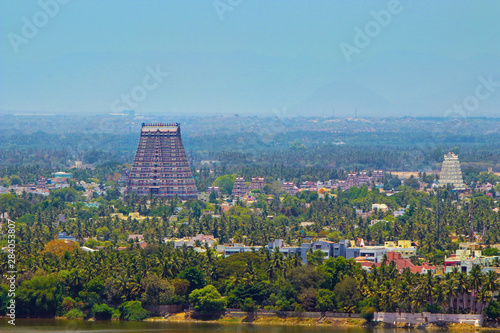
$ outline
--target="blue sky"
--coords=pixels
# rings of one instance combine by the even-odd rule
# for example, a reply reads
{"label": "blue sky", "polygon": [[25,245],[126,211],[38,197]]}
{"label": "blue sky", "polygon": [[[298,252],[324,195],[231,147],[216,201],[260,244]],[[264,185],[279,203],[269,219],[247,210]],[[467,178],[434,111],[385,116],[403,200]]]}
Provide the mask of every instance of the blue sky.
{"label": "blue sky", "polygon": [[[204,114],[272,114],[276,109],[297,115],[350,116],[357,108],[359,116],[449,115],[454,105],[468,103],[468,110],[451,112],[463,116],[500,116],[500,87],[494,85],[486,98],[474,98],[482,79],[500,83],[499,1],[270,1],[229,0],[203,1],[129,1],[125,0],[71,1],[44,0],[40,1],[2,0],[0,4],[0,76],[0,112],[58,113],[106,113],[132,108],[141,113]],[[364,35],[364,45],[355,42],[359,29]],[[351,45],[356,51],[346,56],[345,45]],[[376,16],[383,17],[382,23],[377,22]],[[33,23],[36,31],[26,28]],[[160,72],[156,79],[150,72]]]}

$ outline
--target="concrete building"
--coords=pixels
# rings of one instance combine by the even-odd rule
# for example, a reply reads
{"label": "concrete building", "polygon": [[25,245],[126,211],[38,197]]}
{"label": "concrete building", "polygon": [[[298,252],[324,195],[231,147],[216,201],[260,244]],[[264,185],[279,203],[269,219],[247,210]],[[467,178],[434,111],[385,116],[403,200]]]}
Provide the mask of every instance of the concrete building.
{"label": "concrete building", "polygon": [[383,258],[385,254],[386,255],[388,251],[386,250],[388,249],[383,246],[367,246],[359,248],[361,254],[357,257],[362,257],[367,261],[375,263],[381,263],[381,262]]}

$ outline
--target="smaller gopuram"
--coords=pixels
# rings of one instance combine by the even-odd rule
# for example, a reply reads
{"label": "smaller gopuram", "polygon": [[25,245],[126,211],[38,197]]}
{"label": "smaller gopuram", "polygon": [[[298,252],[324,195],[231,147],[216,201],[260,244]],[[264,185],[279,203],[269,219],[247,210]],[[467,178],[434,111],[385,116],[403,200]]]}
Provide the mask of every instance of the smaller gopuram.
{"label": "smaller gopuram", "polygon": [[453,186],[457,190],[465,190],[465,185],[463,180],[462,173],[459,160],[457,155],[451,152],[448,153],[444,155],[444,160],[442,164],[442,167],[439,182],[439,186],[446,186],[449,184]]}

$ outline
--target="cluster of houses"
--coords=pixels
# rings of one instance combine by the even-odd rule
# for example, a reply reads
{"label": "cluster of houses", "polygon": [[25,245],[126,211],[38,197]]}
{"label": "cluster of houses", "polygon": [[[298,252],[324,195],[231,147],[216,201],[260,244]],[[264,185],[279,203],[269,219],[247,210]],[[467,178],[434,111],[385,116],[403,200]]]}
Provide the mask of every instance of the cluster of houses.
{"label": "cluster of houses", "polygon": [[409,268],[413,273],[417,272],[423,274],[429,271],[436,273],[436,267],[425,263],[421,265],[414,265],[409,258],[416,255],[417,249],[411,241],[407,240],[402,240],[395,242],[387,242],[382,246],[365,246],[362,240],[357,246],[356,241],[342,240],[337,243],[325,239],[314,241],[305,238],[302,244],[295,246],[286,245],[282,239],[277,239],[270,243],[264,246],[249,246],[239,243],[217,244],[217,240],[211,235],[198,235],[193,237],[186,237],[181,239],[169,238],[164,239],[164,243],[173,242],[175,248],[192,247],[197,251],[205,251],[206,246],[213,247],[222,256],[227,257],[237,253],[252,252],[257,251],[263,248],[271,252],[278,251],[286,256],[297,255],[305,265],[307,263],[309,254],[315,251],[321,251],[323,254],[323,259],[336,258],[341,256],[347,259],[353,259],[360,264],[363,269],[369,270],[373,265],[380,266],[385,256],[390,261],[394,261],[397,268],[401,271],[405,268]]}
{"label": "cluster of houses", "polygon": [[[310,181],[304,181],[297,185],[292,182],[286,181],[281,182],[284,191],[290,195],[294,195],[300,191],[307,191],[316,192],[323,194],[329,191],[337,189],[345,191],[355,187],[369,186],[374,185],[381,191],[390,195],[398,192],[394,190],[383,190],[383,180],[385,172],[381,170],[375,170],[370,172],[366,171],[361,171],[357,173],[349,173],[345,180]],[[248,187],[244,177],[237,177],[232,191],[233,197],[244,198],[252,194],[251,190],[262,190],[265,184],[265,179],[262,177],[252,177]],[[474,188],[492,197],[494,184],[486,183],[488,184],[476,184]],[[418,190],[423,191],[432,192],[435,188],[439,186],[437,183],[427,184],[420,181]],[[395,173],[402,182],[410,176],[418,180],[418,176],[413,173]],[[221,193],[219,187],[208,187],[208,193],[215,192],[220,195]],[[470,187],[460,192],[465,194],[470,193]],[[500,196],[499,192],[496,196]]]}
{"label": "cluster of houses", "polygon": [[36,181],[36,183],[20,185],[14,185],[7,187],[0,186],[0,194],[5,193],[15,193],[20,196],[23,193],[30,193],[40,195],[49,195],[51,189],[58,189],[66,187],[69,187],[68,180],[73,176],[69,173],[63,172],[57,172],[52,174],[53,177],[49,178],[41,177]]}
{"label": "cluster of houses", "polygon": [[[57,172],[52,174],[53,177],[49,178],[41,177],[34,184],[14,185],[7,187],[0,186],[0,194],[7,193],[15,193],[18,195],[25,193],[30,193],[38,195],[49,195],[51,190],[55,190],[67,187],[70,187],[69,181],[72,177],[72,173],[62,172]],[[96,195],[100,196],[106,193],[107,189],[112,188],[109,186],[102,186],[94,182],[88,183],[81,181],[77,185],[84,188],[83,197],[88,201],[92,200]]]}
{"label": "cluster of houses", "polygon": [[314,251],[323,251],[323,259],[336,258],[341,256],[347,259],[354,259],[364,270],[369,270],[374,266],[379,267],[386,256],[388,262],[393,261],[400,272],[407,267],[413,273],[425,274],[429,271],[435,274],[444,274],[450,272],[456,266],[460,272],[469,273],[474,265],[481,265],[483,272],[492,270],[500,275],[500,267],[494,267],[500,260],[500,255],[492,256],[486,256],[481,254],[481,246],[476,243],[461,243],[455,254],[445,258],[444,266],[434,266],[425,262],[420,265],[413,264],[410,258],[417,256],[417,245],[409,240],[387,241],[381,246],[366,246],[363,240],[342,240],[338,243],[322,239],[314,241],[306,238],[302,244],[295,246],[289,246],[280,238],[264,246],[250,246],[239,243],[218,244],[213,235],[205,235],[201,234],[193,237],[175,238],[165,238],[164,243],[173,242],[175,248],[192,247],[197,251],[204,252],[207,246],[214,248],[222,256],[226,257],[239,253],[259,251],[263,248],[271,252],[278,251],[286,256],[298,255],[303,263],[307,263],[308,255]]}
{"label": "cluster of houses", "polygon": [[[464,273],[469,273],[474,265],[481,265],[483,268],[483,272],[492,270],[499,274],[500,274],[500,267],[498,267],[500,263],[500,255],[494,255],[488,256],[483,254],[483,249],[487,246],[474,242],[464,242],[459,244],[459,249],[457,249],[455,253],[445,257],[444,264],[444,272],[448,273],[456,269]],[[500,250],[500,244],[496,244],[491,246]]]}
{"label": "cluster of houses", "polygon": [[[373,184],[376,184],[380,187],[382,187],[381,181],[384,175],[383,170],[373,170],[370,176],[367,171],[362,171],[358,173],[349,173],[346,180],[329,180],[324,182],[320,181],[304,181],[297,186],[293,182],[287,181],[282,181],[281,183],[284,191],[290,195],[294,195],[300,191],[309,191],[322,193],[339,188],[343,190],[347,190],[352,187],[356,187]],[[249,196],[253,190],[262,190],[265,184],[265,177],[252,177],[248,187],[244,177],[236,177],[232,192],[232,195],[237,198],[241,198]],[[212,186],[207,188],[207,193],[215,192],[219,195],[222,195],[219,187]]]}

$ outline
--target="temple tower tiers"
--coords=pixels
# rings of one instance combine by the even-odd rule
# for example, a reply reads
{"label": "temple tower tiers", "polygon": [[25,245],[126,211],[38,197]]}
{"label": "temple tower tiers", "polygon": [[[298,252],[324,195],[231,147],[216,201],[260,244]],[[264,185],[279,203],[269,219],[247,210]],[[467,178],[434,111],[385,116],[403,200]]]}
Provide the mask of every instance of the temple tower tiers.
{"label": "temple tower tiers", "polygon": [[449,184],[453,185],[455,189],[460,190],[465,190],[465,185],[463,181],[462,173],[459,160],[457,155],[451,152],[444,155],[444,160],[442,164],[442,168],[439,182],[440,186],[445,186]]}
{"label": "temple tower tiers", "polygon": [[248,191],[248,189],[246,185],[244,177],[236,177],[232,192],[232,194],[236,197],[243,197]]}
{"label": "temple tower tiers", "polygon": [[180,124],[147,124],[143,123],[142,126],[140,139],[133,165],[128,178],[127,187],[127,192],[144,196],[153,195],[163,197],[178,197],[183,200],[196,199],[198,194],[184,149],[181,137]]}

